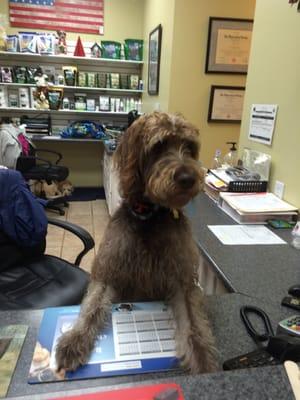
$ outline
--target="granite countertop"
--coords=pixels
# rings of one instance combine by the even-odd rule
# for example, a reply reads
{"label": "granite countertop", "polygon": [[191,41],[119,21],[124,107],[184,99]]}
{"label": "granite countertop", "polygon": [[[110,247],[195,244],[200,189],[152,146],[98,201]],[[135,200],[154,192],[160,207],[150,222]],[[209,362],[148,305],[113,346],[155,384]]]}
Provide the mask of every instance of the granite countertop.
{"label": "granite countertop", "polygon": [[223,245],[209,229],[206,225],[220,225],[237,224],[226,214],[203,192],[193,200],[186,209],[186,211],[191,220],[195,238],[202,252],[208,259],[222,279],[230,292],[237,292],[262,299],[271,301],[279,304],[282,298],[287,295],[288,288],[300,281],[300,251],[294,248],[290,245],[291,237],[291,229],[270,229],[288,243],[285,245],[256,245],[258,246],[245,245],[241,246]]}
{"label": "granite countertop", "polygon": [[[221,371],[214,374],[207,374],[191,376],[182,371],[165,372],[160,374],[145,374],[75,381],[71,382],[59,382],[30,385],[27,382],[27,377],[39,326],[43,311],[22,312],[18,311],[0,313],[0,323],[4,325],[12,323],[24,323],[29,325],[29,330],[9,391],[9,397],[20,396],[24,399],[42,399],[42,394],[60,392],[65,390],[88,391],[94,388],[101,390],[115,389],[126,386],[142,384],[150,384],[156,382],[176,382],[182,386],[186,400],[207,399],[213,400],[252,399],[278,399],[282,400],[292,398],[292,393],[284,369],[280,366],[225,372]],[[208,296],[207,301],[207,308],[211,321],[218,351],[220,364],[227,359],[255,349],[256,346],[247,333],[239,318],[239,310],[242,305],[249,304],[261,307],[268,313],[275,329],[278,321],[294,313],[266,301],[262,301],[238,294],[229,294],[221,296]]]}
{"label": "granite countertop", "polygon": [[[135,385],[162,382],[176,382],[182,386],[186,400],[228,400],[241,399],[266,400],[279,400],[292,399],[293,395],[283,366],[268,367],[225,372],[221,368],[222,363],[227,359],[255,350],[256,346],[248,335],[239,315],[240,307],[247,304],[260,307],[270,316],[274,330],[279,321],[298,312],[279,305],[281,300],[287,293],[288,287],[300,281],[300,252],[289,245],[255,246],[223,246],[206,225],[235,224],[206,194],[201,194],[191,202],[186,211],[191,220],[195,237],[201,250],[224,281],[231,293],[223,296],[207,296],[207,310],[211,321],[216,343],[221,370],[217,373],[192,376],[182,371],[172,371],[159,374],[144,374],[55,383],[47,383],[31,385],[27,384],[27,377],[39,326],[43,311],[11,312],[0,312],[0,325],[6,325],[10,323],[24,323],[30,326],[14,376],[8,393],[10,397],[19,396],[23,399],[37,400],[49,398],[50,391],[52,398],[54,393],[69,390],[77,394],[94,390],[106,390]],[[290,230],[276,230],[278,235],[288,242],[290,241]],[[258,327],[256,319],[253,324]]]}

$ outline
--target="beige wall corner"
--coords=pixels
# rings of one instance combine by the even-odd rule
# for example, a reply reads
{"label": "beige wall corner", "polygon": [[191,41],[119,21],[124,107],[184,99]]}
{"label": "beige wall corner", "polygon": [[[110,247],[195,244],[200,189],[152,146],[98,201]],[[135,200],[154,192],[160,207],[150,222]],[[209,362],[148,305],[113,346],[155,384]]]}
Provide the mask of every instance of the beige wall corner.
{"label": "beige wall corner", "polygon": [[229,149],[226,141],[239,141],[240,125],[219,123],[207,123],[207,118],[211,85],[245,86],[246,80],[245,75],[205,74],[205,65],[209,16],[220,17],[250,19],[254,17],[255,0],[245,0],[241,1],[231,0],[222,1],[216,0],[175,0],[175,8],[172,64],[170,80],[171,80],[169,109],[172,112],[180,112],[200,129],[202,142],[200,158],[203,164],[207,167],[211,166],[214,153],[217,148],[221,149],[223,156]]}
{"label": "beige wall corner", "polygon": [[[285,185],[284,199],[300,208],[300,181],[299,177],[300,165],[300,115],[299,111],[300,99],[300,86],[299,73],[300,55],[299,48],[300,26],[300,15],[295,6],[291,7],[286,0],[257,0],[252,47],[247,83],[239,149],[239,154],[246,147],[270,154],[272,158],[271,180],[269,190],[274,191],[275,180],[282,181]],[[270,104],[278,104],[277,118],[272,145],[268,146],[248,140],[250,106],[255,103]]]}
{"label": "beige wall corner", "polygon": [[[174,12],[175,0],[145,0],[144,19],[144,61],[143,76],[144,84],[143,105],[143,112],[150,112],[154,110],[168,111],[169,107],[169,95],[171,82],[170,77],[171,65],[173,61],[172,56],[173,31],[174,19]],[[150,32],[160,24],[162,25],[162,40],[161,53],[159,94],[159,96],[151,95],[153,96],[148,95],[147,87],[148,83],[148,59],[149,37]]]}

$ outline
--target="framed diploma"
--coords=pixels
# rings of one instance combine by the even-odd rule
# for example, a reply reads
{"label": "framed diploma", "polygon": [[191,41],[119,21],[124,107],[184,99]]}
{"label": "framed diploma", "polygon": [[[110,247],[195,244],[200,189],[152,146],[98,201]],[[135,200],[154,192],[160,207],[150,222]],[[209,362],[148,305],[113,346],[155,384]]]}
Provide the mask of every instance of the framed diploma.
{"label": "framed diploma", "polygon": [[155,29],[150,32],[149,37],[149,45],[148,68],[148,95],[158,95],[159,91],[159,84],[160,62],[161,45],[162,35],[162,25],[158,25]]}
{"label": "framed diploma", "polygon": [[247,72],[251,44],[253,20],[225,18],[210,17],[209,22],[208,38],[207,47],[205,73],[225,73],[246,74]]}
{"label": "framed diploma", "polygon": [[236,123],[240,123],[241,121],[243,106],[244,99],[245,87],[231,86],[216,86],[212,85],[211,88],[208,117],[208,122],[221,122]]}

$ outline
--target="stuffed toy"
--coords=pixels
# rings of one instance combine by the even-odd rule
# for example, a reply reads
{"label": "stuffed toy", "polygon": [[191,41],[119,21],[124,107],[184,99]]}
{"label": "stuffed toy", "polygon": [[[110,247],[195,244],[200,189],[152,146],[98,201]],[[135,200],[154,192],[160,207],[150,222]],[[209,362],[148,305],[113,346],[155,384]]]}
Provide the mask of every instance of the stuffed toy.
{"label": "stuffed toy", "polygon": [[47,89],[45,88],[37,88],[37,90],[33,92],[34,98],[34,108],[39,109],[49,109],[49,102],[46,96],[47,96]]}
{"label": "stuffed toy", "polygon": [[57,185],[60,192],[62,196],[69,196],[73,193],[74,189],[73,186],[71,182],[67,180],[65,180],[61,182],[57,182]]}
{"label": "stuffed toy", "polygon": [[57,33],[58,37],[57,38],[57,45],[58,53],[63,54],[67,54],[67,49],[66,36],[66,32],[58,30]]}
{"label": "stuffed toy", "polygon": [[62,197],[62,194],[58,188],[57,183],[53,181],[49,184],[45,181],[43,179],[42,184],[42,191],[46,199],[54,199],[60,197]]}
{"label": "stuffed toy", "polygon": [[34,107],[37,109],[49,109],[49,102],[47,97],[48,91],[48,76],[45,74],[40,74],[36,76],[35,76],[34,80],[35,80],[37,88],[36,89],[33,93],[34,99]]}
{"label": "stuffed toy", "polygon": [[71,182],[67,180],[61,181],[62,182],[53,181],[49,184],[44,180],[30,180],[29,185],[31,192],[35,194],[36,196],[48,199],[52,199],[60,197],[70,196],[74,190],[73,186]]}
{"label": "stuffed toy", "polygon": [[30,188],[32,193],[33,193],[38,197],[49,199],[53,199],[55,198],[62,197],[62,194],[58,188],[58,187],[57,183],[53,181],[49,184],[44,180],[30,180],[29,183]]}

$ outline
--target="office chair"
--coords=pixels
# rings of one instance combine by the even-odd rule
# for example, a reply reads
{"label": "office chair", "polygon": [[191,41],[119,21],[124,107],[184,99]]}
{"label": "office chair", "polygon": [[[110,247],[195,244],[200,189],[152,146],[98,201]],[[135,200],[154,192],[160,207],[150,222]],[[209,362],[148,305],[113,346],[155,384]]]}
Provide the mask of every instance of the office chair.
{"label": "office chair", "polygon": [[[61,153],[52,150],[42,149],[36,149],[30,145],[30,150],[29,155],[20,155],[17,161],[16,168],[23,176],[26,181],[32,180],[36,180],[40,181],[44,180],[50,185],[52,181],[61,182],[67,179],[69,172],[68,168],[59,164],[62,158]],[[56,211],[61,215],[66,214],[62,207],[68,207],[67,197],[63,196],[49,201],[48,200],[46,208]],[[44,158],[40,157],[40,153],[46,153],[57,156],[54,163]]]}
{"label": "office chair", "polygon": [[58,257],[44,254],[45,246],[45,242],[41,243],[38,248],[32,249],[22,249],[12,242],[4,233],[0,232],[0,241],[1,249],[5,248],[5,254],[11,255],[1,262],[0,277],[0,310],[40,309],[48,307],[53,307],[73,305],[80,303],[86,291],[89,281],[89,274],[79,267],[82,258],[88,251],[94,247],[94,241],[90,234],[82,228],[69,222],[49,218],[48,223],[62,228],[72,233],[81,239],[84,246],[83,250],[78,254],[76,260],[73,264]]}

